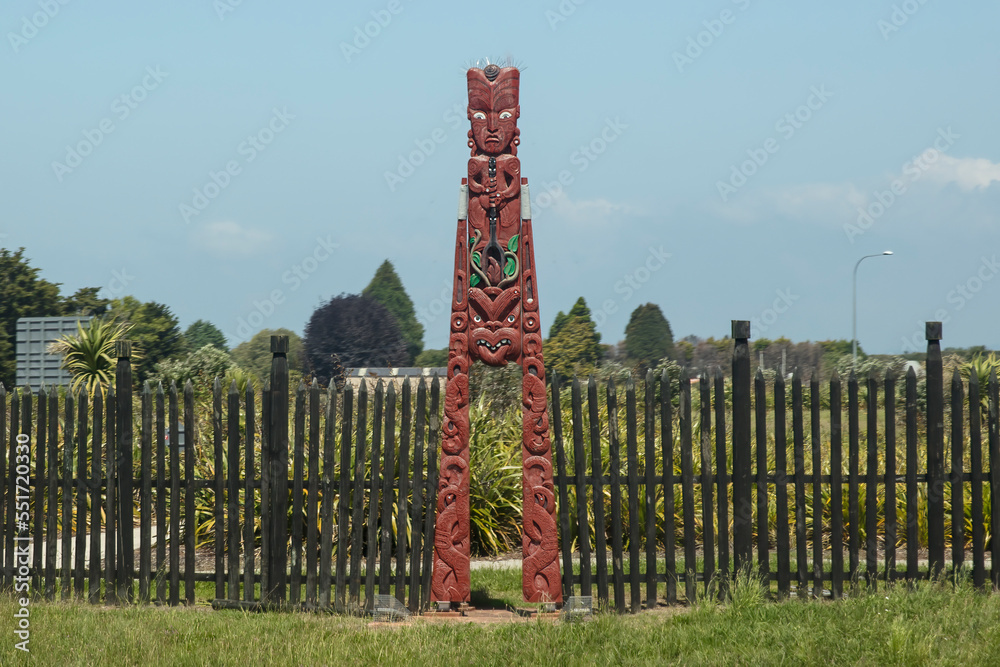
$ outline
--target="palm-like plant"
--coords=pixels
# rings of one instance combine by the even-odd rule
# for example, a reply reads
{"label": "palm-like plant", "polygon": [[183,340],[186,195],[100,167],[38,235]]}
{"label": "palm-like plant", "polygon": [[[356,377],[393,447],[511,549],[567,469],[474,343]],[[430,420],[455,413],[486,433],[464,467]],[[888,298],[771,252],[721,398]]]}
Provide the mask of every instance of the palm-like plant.
{"label": "palm-like plant", "polygon": [[[65,335],[50,344],[48,348],[49,353],[62,355],[61,366],[73,375],[71,386],[74,391],[84,388],[89,395],[97,389],[109,386],[114,378],[117,360],[115,356],[115,342],[126,338],[132,328],[131,324],[117,322],[100,318],[92,318],[85,327],[81,322],[77,323],[78,333]],[[133,359],[139,355],[133,347]]]}
{"label": "palm-like plant", "polygon": [[1000,377],[1000,357],[995,352],[988,355],[979,354],[959,368],[961,376],[967,383],[973,376],[977,378],[980,388],[982,414],[984,418],[989,414],[989,397],[987,389],[992,373],[996,373]]}

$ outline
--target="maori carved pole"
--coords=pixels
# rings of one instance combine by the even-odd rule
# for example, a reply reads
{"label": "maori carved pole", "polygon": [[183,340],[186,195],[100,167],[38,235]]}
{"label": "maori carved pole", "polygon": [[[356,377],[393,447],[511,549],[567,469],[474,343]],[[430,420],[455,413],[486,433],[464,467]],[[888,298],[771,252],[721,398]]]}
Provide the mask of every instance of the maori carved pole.
{"label": "maori carved pole", "polygon": [[519,363],[523,374],[523,594],[528,602],[562,602],[549,426],[527,181],[522,178],[516,147],[519,143],[519,69],[492,64],[467,72],[470,122],[468,175],[460,187],[448,368],[439,483],[432,596],[435,601],[466,602],[470,600],[469,447],[469,368],[476,359],[491,366]]}

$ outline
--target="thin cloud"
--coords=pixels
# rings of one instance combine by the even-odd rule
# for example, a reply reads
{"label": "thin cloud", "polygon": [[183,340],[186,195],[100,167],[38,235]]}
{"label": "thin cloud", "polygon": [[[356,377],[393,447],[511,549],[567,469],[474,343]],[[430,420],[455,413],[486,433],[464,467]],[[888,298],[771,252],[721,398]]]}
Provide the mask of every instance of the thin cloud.
{"label": "thin cloud", "polygon": [[[955,184],[962,193],[985,192],[995,183],[1000,183],[1000,164],[985,158],[958,158],[940,153],[934,163],[929,163],[917,174],[910,168],[862,185],[851,183],[817,183],[789,186],[744,193],[725,204],[713,201],[708,208],[723,220],[738,224],[751,224],[777,216],[822,223],[834,221],[838,223],[856,216],[858,211],[867,209],[872,202],[878,200],[880,206],[885,207],[888,199],[891,206],[901,201],[926,207],[944,194],[940,190],[944,185]],[[970,199],[966,204],[975,205]]]}
{"label": "thin cloud", "polygon": [[723,219],[738,224],[749,224],[779,216],[807,221],[823,221],[839,219],[865,203],[866,195],[851,183],[810,183],[776,188],[750,193],[725,204],[715,202],[709,207]]}
{"label": "thin cloud", "polygon": [[564,192],[560,192],[551,197],[551,205],[544,207],[540,207],[538,198],[533,198],[533,209],[537,209],[537,213],[532,212],[535,217],[550,215],[573,223],[597,226],[610,225],[620,221],[624,216],[641,215],[642,211],[632,206],[625,204],[618,204],[604,198],[600,198],[585,200],[573,200]]}
{"label": "thin cloud", "polygon": [[995,163],[985,158],[958,158],[942,154],[939,159],[928,168],[928,178],[943,184],[954,183],[963,191],[984,190],[990,187],[993,182],[1000,182],[1000,163]]}
{"label": "thin cloud", "polygon": [[245,228],[235,221],[216,221],[205,225],[194,232],[194,240],[197,245],[215,254],[227,256],[245,256],[252,255],[266,248],[272,240],[272,235],[261,230]]}

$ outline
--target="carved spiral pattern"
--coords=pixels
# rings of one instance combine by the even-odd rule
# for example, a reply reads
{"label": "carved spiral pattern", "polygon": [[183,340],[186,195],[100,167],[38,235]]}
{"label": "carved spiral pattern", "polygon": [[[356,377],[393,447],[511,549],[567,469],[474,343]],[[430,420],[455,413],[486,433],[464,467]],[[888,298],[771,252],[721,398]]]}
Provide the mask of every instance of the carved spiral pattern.
{"label": "carved spiral pattern", "polygon": [[522,381],[524,410],[523,414],[523,446],[533,456],[545,456],[550,454],[550,443],[548,435],[548,425],[547,402],[544,381],[536,376],[525,373]]}
{"label": "carved spiral pattern", "polygon": [[445,414],[442,426],[442,449],[444,454],[457,455],[468,448],[469,436],[469,386],[468,373],[469,359],[466,351],[467,339],[464,334],[453,334],[452,348],[445,398]]}
{"label": "carved spiral pattern", "polygon": [[459,220],[456,247],[455,292],[453,296],[448,371],[445,399],[445,412],[442,428],[442,449],[439,474],[434,564],[431,591],[432,599],[436,601],[468,601],[470,596],[469,558],[470,548],[469,505],[469,382],[468,373],[471,361],[468,351],[468,299],[458,300],[466,290],[467,280],[465,271],[466,257],[464,253],[466,230],[465,220]]}
{"label": "carved spiral pattern", "polygon": [[558,536],[555,518],[555,502],[542,341],[539,331],[538,296],[524,286],[535,284],[534,275],[533,241],[530,220],[525,220],[522,227],[526,268],[522,274],[522,292],[532,298],[524,298],[522,358],[523,417],[522,442],[523,474],[523,551],[522,584],[525,599],[530,602],[562,601],[558,556]]}
{"label": "carved spiral pattern", "polygon": [[435,559],[432,583],[432,595],[435,600],[466,601],[470,600],[469,560],[470,542],[469,533],[469,478],[468,461],[461,456],[442,456],[437,506],[437,522],[435,536]]}
{"label": "carved spiral pattern", "polygon": [[[523,478],[523,553],[522,582],[525,599],[530,602],[561,601],[554,491],[543,366],[540,357],[525,357],[523,363],[523,443],[522,454],[524,463]],[[529,366],[541,369],[541,377],[528,373]]]}

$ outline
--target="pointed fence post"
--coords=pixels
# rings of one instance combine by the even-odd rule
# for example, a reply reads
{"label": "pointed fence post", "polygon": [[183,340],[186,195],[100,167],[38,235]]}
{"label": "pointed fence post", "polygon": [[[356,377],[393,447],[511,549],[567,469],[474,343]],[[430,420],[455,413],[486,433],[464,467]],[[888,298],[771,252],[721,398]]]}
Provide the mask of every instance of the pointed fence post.
{"label": "pointed fence post", "polygon": [[732,364],[733,374],[732,402],[733,406],[733,513],[734,573],[738,573],[745,567],[750,567],[753,553],[752,548],[753,514],[751,495],[751,471],[752,459],[751,436],[751,386],[750,357],[748,340],[750,336],[750,321],[734,320],[732,324],[732,336],[734,340],[734,347]]}
{"label": "pointed fence post", "polygon": [[990,578],[994,590],[1000,589],[1000,559],[992,557],[992,554],[1000,554],[1000,392],[996,368],[992,368],[990,372],[987,388],[988,398],[988,435],[990,502],[989,532],[990,536],[991,564]]}
{"label": "pointed fence post", "polygon": [[117,362],[116,370],[117,422],[117,497],[118,501],[117,514],[118,537],[117,580],[117,599],[133,603],[134,555],[133,530],[134,520],[133,491],[133,438],[131,342],[120,340],[115,343]]}
{"label": "pointed fence post", "polygon": [[944,566],[945,545],[944,540],[944,413],[943,390],[943,368],[940,341],[942,337],[942,322],[926,322],[927,351],[926,368],[926,406],[927,442],[928,556],[930,573],[932,577],[941,572]]}
{"label": "pointed fence post", "polygon": [[287,336],[271,335],[272,361],[270,379],[271,402],[270,435],[268,442],[270,453],[270,522],[271,534],[266,538],[270,540],[269,602],[284,603],[286,596],[287,548],[288,456],[289,377],[287,355],[289,345]]}

